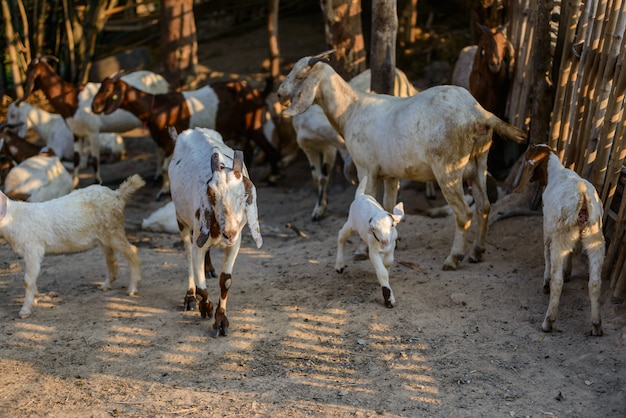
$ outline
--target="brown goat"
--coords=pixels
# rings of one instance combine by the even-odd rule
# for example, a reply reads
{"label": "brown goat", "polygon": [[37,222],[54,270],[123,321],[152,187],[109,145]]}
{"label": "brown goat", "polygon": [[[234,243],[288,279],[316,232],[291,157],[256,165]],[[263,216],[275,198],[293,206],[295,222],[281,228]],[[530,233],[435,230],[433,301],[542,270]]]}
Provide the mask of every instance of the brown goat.
{"label": "brown goat", "polygon": [[[501,119],[506,120],[505,114],[508,94],[514,68],[514,50],[512,45],[505,35],[506,24],[490,29],[479,24],[482,34],[474,58],[472,70],[469,76],[469,90],[479,103],[487,110],[493,113]],[[507,175],[509,170],[525,149],[526,144],[514,144],[494,134],[493,142],[488,158],[488,170],[496,179],[501,180]]]}
{"label": "brown goat", "polygon": [[[168,127],[173,126],[178,133],[190,128],[203,127],[214,129],[223,135],[232,137],[245,136],[263,149],[269,157],[273,175],[278,175],[279,152],[269,143],[263,132],[262,119],[267,92],[262,93],[251,87],[244,81],[219,82],[196,90],[153,95],[134,88],[116,76],[105,79],[93,100],[92,109],[96,114],[103,113],[108,114],[119,108],[127,110],[139,118],[148,128],[164,160],[162,164],[164,181],[158,197],[169,192],[169,181],[167,169],[174,147],[174,142],[168,131]],[[250,165],[253,148],[249,148],[246,163]]]}

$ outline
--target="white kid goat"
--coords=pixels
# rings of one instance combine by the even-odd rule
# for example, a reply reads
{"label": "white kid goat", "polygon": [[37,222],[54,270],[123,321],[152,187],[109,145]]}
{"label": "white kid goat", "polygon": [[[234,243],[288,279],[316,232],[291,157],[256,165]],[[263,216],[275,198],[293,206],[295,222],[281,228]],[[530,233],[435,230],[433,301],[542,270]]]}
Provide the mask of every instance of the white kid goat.
{"label": "white kid goat", "polygon": [[525,132],[506,123],[481,107],[465,88],[454,86],[435,86],[409,98],[363,93],[355,90],[333,70],[322,54],[315,57],[304,57],[296,63],[277,91],[278,97],[284,105],[291,103],[285,113],[292,116],[301,113],[314,104],[320,105],[334,129],[343,136],[348,150],[356,166],[359,179],[368,176],[367,193],[374,196],[377,180],[382,177],[385,187],[383,207],[390,212],[397,201],[399,179],[424,182],[437,181],[444,197],[454,212],[456,227],[452,249],[443,266],[444,270],[454,270],[465,256],[467,231],[472,220],[472,211],[464,198],[463,180],[471,181],[477,210],[478,232],[469,256],[470,263],[482,261],[485,245],[490,207],[486,185],[487,158],[494,131],[517,142],[524,142]]}
{"label": "white kid goat", "polygon": [[524,156],[524,165],[521,179],[516,191],[522,191],[530,181],[537,181],[544,189],[542,196],[543,206],[543,225],[545,266],[543,284],[543,292],[550,295],[550,302],[541,328],[545,332],[550,332],[557,315],[564,279],[568,280],[571,273],[571,255],[579,241],[587,255],[589,266],[589,274],[588,289],[591,306],[592,336],[601,336],[602,332],[599,302],[601,290],[601,271],[605,254],[605,242],[602,230],[603,207],[594,186],[575,172],[564,167],[553,149],[546,145],[530,145]]}
{"label": "white kid goat", "polygon": [[[347,151],[344,139],[331,125],[320,106],[312,105],[305,111],[292,117],[292,122],[296,135],[296,141],[305,154],[310,164],[312,177],[318,192],[318,198],[312,213],[312,220],[317,221],[321,219],[327,207],[327,188],[338,150],[344,160],[344,172],[351,160]],[[396,69],[394,80],[394,96],[407,97],[418,93],[403,71]],[[349,83],[354,90],[366,92],[370,91],[371,77],[371,70],[368,69],[351,79]]]}
{"label": "white kid goat", "polygon": [[257,246],[261,248],[262,242],[258,220],[256,189],[249,177],[243,161],[243,152],[233,150],[225,145],[220,134],[212,129],[197,128],[185,130],[178,135],[169,169],[172,197],[188,263],[188,289],[185,298],[185,310],[193,309],[197,297],[199,301],[199,308],[202,318],[213,316],[213,305],[207,296],[205,266],[211,274],[210,246],[224,247],[224,257],[219,278],[220,290],[220,298],[215,313],[215,321],[213,327],[213,336],[227,335],[229,323],[226,314],[226,307],[228,292],[232,282],[232,273],[242,240],[242,231],[247,222]]}
{"label": "white kid goat", "polygon": [[4,193],[0,192],[0,233],[16,253],[24,258],[25,268],[24,284],[25,288],[25,301],[18,315],[23,318],[30,316],[38,293],[36,281],[40,271],[40,266],[45,253],[72,253],[86,250],[98,244],[104,253],[107,267],[107,278],[100,288],[107,291],[118,276],[118,263],[116,252],[123,254],[129,264],[130,272],[129,295],[134,295],[141,279],[140,262],[136,247],[130,244],[126,237],[124,226],[124,209],[127,201],[135,191],[144,185],[142,178],[135,174],[123,182],[118,190],[114,191],[107,187],[95,185],[80,189],[62,197],[48,201],[34,203],[14,201],[8,198]]}
{"label": "white kid goat", "polygon": [[365,194],[368,179],[365,175],[356,191],[355,198],[350,207],[348,219],[339,232],[337,240],[338,246],[335,270],[341,274],[346,266],[344,260],[344,249],[347,239],[356,231],[364,242],[368,245],[369,258],[374,267],[377,278],[381,286],[385,304],[389,309],[397,303],[389,283],[390,268],[394,259],[394,252],[398,235],[396,227],[404,216],[403,203],[398,203],[393,209],[393,214],[386,211],[372,196]]}

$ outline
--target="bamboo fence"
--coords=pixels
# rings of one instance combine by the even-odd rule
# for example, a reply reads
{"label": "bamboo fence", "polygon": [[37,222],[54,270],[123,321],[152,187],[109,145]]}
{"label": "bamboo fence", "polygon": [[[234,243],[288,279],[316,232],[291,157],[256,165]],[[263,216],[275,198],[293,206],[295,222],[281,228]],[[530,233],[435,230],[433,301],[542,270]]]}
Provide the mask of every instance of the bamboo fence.
{"label": "bamboo fence", "polygon": [[[623,163],[626,156],[625,126],[626,58],[626,0],[555,0],[553,12],[558,18],[553,23],[554,40],[551,81],[553,86],[554,98],[548,142],[558,153],[564,164],[588,180],[596,187],[604,206],[604,231],[607,249],[602,278],[609,281],[614,302],[623,301],[626,295],[626,220],[626,170]],[[537,31],[535,10],[530,0],[511,0],[511,31],[509,36],[518,53],[517,69],[512,87],[507,115],[515,125],[526,128],[530,122],[529,98],[534,84],[532,69],[535,64],[531,49],[533,38]]]}

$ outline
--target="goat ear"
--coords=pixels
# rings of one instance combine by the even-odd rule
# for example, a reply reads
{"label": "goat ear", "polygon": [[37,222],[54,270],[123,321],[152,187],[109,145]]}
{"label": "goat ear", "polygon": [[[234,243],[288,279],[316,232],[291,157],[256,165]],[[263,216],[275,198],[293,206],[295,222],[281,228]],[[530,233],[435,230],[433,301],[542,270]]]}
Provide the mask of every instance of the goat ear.
{"label": "goat ear", "polygon": [[533,176],[536,165],[532,159],[533,163],[529,163],[529,161],[524,157],[523,163],[522,174],[518,186],[512,192],[518,193],[522,192],[526,188],[528,184],[531,180]]}
{"label": "goat ear", "polygon": [[168,126],[167,129],[168,129],[168,133],[170,137],[173,141],[176,141],[178,137],[178,133],[175,127],[173,126]]}
{"label": "goat ear", "polygon": [[302,113],[308,109],[314,102],[319,83],[311,80],[307,77],[299,86],[291,99],[291,105],[282,113],[289,116],[294,116]]}
{"label": "goat ear", "polygon": [[0,221],[4,219],[7,213],[8,198],[4,193],[0,191]]}
{"label": "goat ear", "polygon": [[239,150],[235,150],[233,160],[233,171],[236,173],[240,173],[243,171],[244,157],[243,151]]}
{"label": "goat ear", "polygon": [[391,215],[394,221],[394,226],[398,224],[403,218],[405,214],[402,201],[401,203],[400,201],[393,209],[393,214]]}
{"label": "goat ear", "polygon": [[220,161],[219,153],[216,152],[212,154],[211,159],[211,170],[213,173],[221,170],[222,168]]}
{"label": "goat ear", "polygon": [[484,34],[489,34],[491,33],[491,29],[479,23],[477,24],[480,29],[483,35]]}
{"label": "goat ear", "polygon": [[251,180],[244,176],[243,179],[246,192],[248,195],[246,209],[246,214],[248,226],[250,228],[251,234],[258,248],[262,246],[263,242],[260,227],[258,220],[258,214],[256,189]]}

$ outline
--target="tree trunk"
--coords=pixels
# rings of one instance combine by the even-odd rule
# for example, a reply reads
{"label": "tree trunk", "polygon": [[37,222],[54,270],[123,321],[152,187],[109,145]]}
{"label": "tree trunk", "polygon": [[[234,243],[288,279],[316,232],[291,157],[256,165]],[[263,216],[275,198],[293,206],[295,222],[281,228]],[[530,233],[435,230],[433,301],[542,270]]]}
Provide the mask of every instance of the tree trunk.
{"label": "tree trunk", "polygon": [[278,24],[279,0],[269,0],[268,27],[268,40],[270,67],[269,65],[270,75],[273,80],[277,80],[280,73],[280,61],[279,63],[280,50],[278,40]]}
{"label": "tree trunk", "polygon": [[14,88],[16,97],[22,97],[24,93],[23,86],[22,73],[21,73],[18,61],[18,51],[16,45],[16,39],[13,27],[9,5],[7,0],[1,0],[2,12],[4,19],[5,31],[10,62]]}
{"label": "tree trunk", "polygon": [[164,77],[170,82],[172,89],[180,91],[189,85],[197,75],[197,66],[198,62],[197,55],[197,42],[195,21],[193,7],[193,0],[164,0],[161,4],[161,31],[164,66]]}
{"label": "tree trunk", "polygon": [[398,23],[397,15],[396,0],[373,0],[372,5],[372,31],[370,53],[371,81],[371,90],[377,93],[393,95],[396,60],[396,43]]}
{"label": "tree trunk", "polygon": [[33,37],[32,57],[38,57],[42,55],[43,48],[45,41],[45,33],[46,29],[45,25],[47,4],[46,0],[38,0],[34,2],[33,17],[33,21],[36,22],[35,29],[35,33]]}
{"label": "tree trunk", "polygon": [[362,10],[360,0],[319,0],[324,17],[326,29],[326,38],[328,46],[336,51],[331,57],[331,63],[336,70],[344,79],[348,80],[367,69],[365,45],[362,31],[361,12]]}
{"label": "tree trunk", "polygon": [[547,143],[550,130],[550,126],[551,112],[553,103],[552,82],[550,78],[551,71],[550,32],[550,17],[554,1],[552,0],[547,0],[536,3],[536,8],[537,16],[535,26],[535,31],[536,35],[534,39],[535,60],[534,73],[535,87],[533,93],[533,103],[531,111],[531,118],[532,122],[530,132],[530,138],[533,143]]}
{"label": "tree trunk", "polygon": [[401,48],[407,48],[414,45],[416,40],[416,35],[418,11],[417,6],[419,0],[408,0],[402,13],[401,22],[398,29],[400,33],[399,40]]}
{"label": "tree trunk", "polygon": [[87,83],[96,48],[97,38],[104,27],[107,19],[106,10],[113,7],[117,4],[117,0],[102,1],[98,0],[90,0],[84,23],[84,35],[81,39],[78,51],[78,56],[82,61],[80,67],[80,71],[77,82],[80,83]]}

